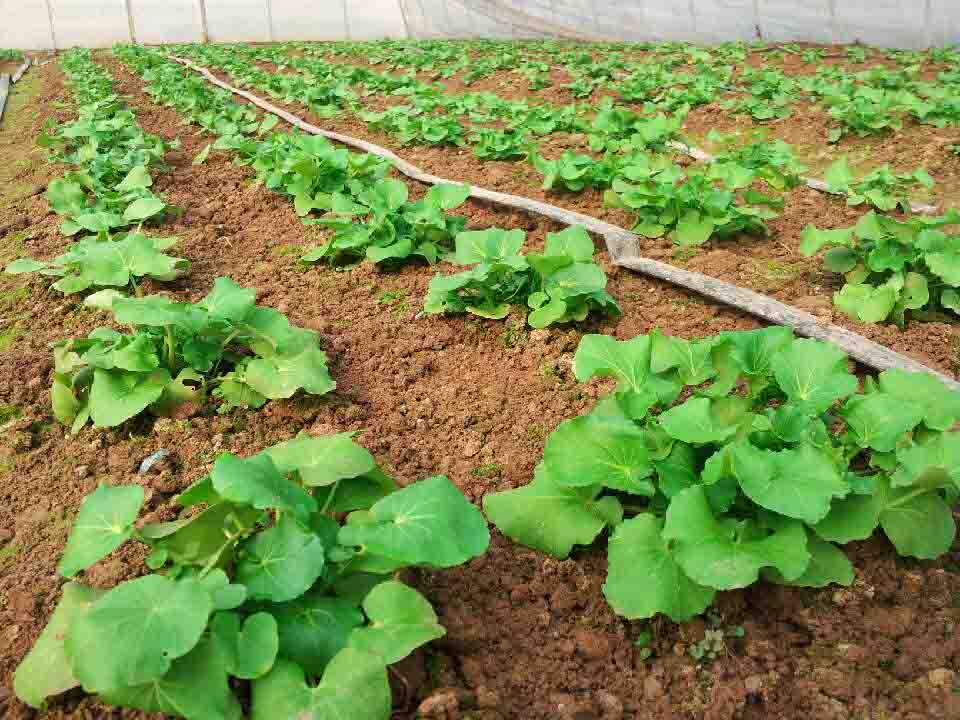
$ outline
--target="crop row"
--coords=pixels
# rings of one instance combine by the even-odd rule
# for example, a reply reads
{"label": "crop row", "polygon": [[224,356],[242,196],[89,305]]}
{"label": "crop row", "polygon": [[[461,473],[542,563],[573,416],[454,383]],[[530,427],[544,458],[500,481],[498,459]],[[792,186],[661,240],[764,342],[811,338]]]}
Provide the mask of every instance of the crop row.
{"label": "crop row", "polygon": [[[448,122],[454,114],[483,112],[482,120],[507,119],[514,127],[506,130],[479,129],[471,136],[477,156],[494,158],[527,157],[544,177],[544,188],[578,192],[587,186],[606,190],[605,203],[635,214],[634,232],[654,238],[666,235],[681,247],[699,246],[713,237],[722,238],[742,233],[766,234],[765,220],[775,217],[784,202],[768,193],[796,187],[804,170],[786,143],[761,141],[725,152],[703,167],[682,168],[662,154],[680,126],[662,116],[646,119],[606,99],[589,122],[573,108],[559,109],[508,102],[487,94],[444,95],[410,77],[393,78],[346,65],[351,84],[360,83],[370,92],[390,92],[414,97],[414,107],[398,106],[377,114],[358,113],[377,129],[391,112],[397,119],[416,109],[421,131],[432,122]],[[806,229],[804,238],[822,237],[819,243],[806,238],[800,249],[808,255],[828,243],[842,246],[824,258],[827,270],[845,274],[846,285],[833,298],[838,309],[860,322],[892,321],[902,325],[910,313],[926,317],[936,313],[956,314],[960,241],[942,231],[960,220],[954,211],[937,218],[912,217],[902,221],[879,217],[873,212],[864,215],[857,227],[870,229],[855,239],[850,231]],[[183,45],[177,51],[226,71],[240,83],[317,110],[318,96],[337,103],[322,106],[331,112],[351,102],[351,92],[344,83],[344,67],[287,57],[282,49]],[[933,180],[923,169],[897,174],[884,165],[856,179],[843,157],[827,170],[827,192],[846,197],[849,205],[868,205],[881,212],[899,209],[910,212],[908,194],[914,187],[933,187]],[[557,160],[546,160],[525,139],[532,133],[556,130],[556,123],[538,127],[539,115],[568,112],[573,128],[587,131],[591,147],[606,152],[601,159],[565,151]],[[269,73],[254,65],[253,58],[291,64],[306,76]],[[426,103],[416,108],[417,96]]]}
{"label": "crop row", "polygon": [[[564,422],[550,436],[531,484],[484,497],[486,516],[509,538],[561,558],[609,531],[606,599],[624,617],[688,619],[709,608],[717,591],[747,587],[760,580],[799,586],[850,585],[855,571],[841,546],[882,530],[900,555],[926,559],[947,553],[957,533],[950,507],[960,497],[960,397],[931,376],[890,370],[860,384],[840,350],[776,327],[689,341],[655,332],[622,342],[605,335],[585,335],[573,359],[576,379],[613,378],[618,385],[587,414]],[[57,569],[68,581],[54,615],[15,675],[15,692],[32,706],[78,685],[114,705],[199,719],[241,717],[240,690],[254,719],[297,717],[385,720],[391,713],[388,667],[445,632],[427,598],[396,578],[407,567],[449,568],[485,553],[490,537],[484,516],[442,475],[401,488],[348,433],[293,438],[247,458],[221,453],[210,471],[175,498],[183,513],[176,521],[137,523],[144,497],[140,486],[100,487],[84,499]],[[114,95],[109,75],[83,50],[63,59],[80,117],[43,135],[54,159],[78,166],[46,194],[74,244],[51,263],[20,259],[7,270],[56,274],[61,292],[96,291],[85,300],[131,331],[103,328],[55,347],[54,414],[78,433],[89,419],[98,427],[117,425],[145,411],[159,416],[218,398],[221,412],[299,393],[325,394],[334,388],[316,333],[292,326],[279,311],[256,305],[254,291],[220,277],[204,300],[190,304],[143,293],[139,278],[161,283],[188,269],[183,261],[162,254],[172,243],[146,234],[172,210],[150,187],[168,144],[141,131],[132,112]],[[268,189],[289,199],[302,221],[325,228],[328,240],[304,256],[306,262],[452,262],[470,269],[432,279],[423,310],[503,318],[512,304],[526,306],[534,328],[620,311],[594,258],[593,241],[581,227],[547,235],[544,252],[523,254],[524,232],[493,228],[465,231],[466,219],[453,213],[470,194],[464,185],[437,185],[415,202],[382,158],[338,148],[324,138],[285,131],[150,48],[124,46],[115,55],[142,77],[149,94],[213,137],[193,162],[205,163],[212,151],[229,153]],[[661,155],[630,146],[631,130],[610,151],[627,159],[609,181],[615,201],[636,211],[638,228],[695,246],[711,235],[763,229],[764,210],[778,203],[749,187],[757,178],[776,191],[798,183],[797,162],[784,144],[754,144],[687,176]],[[949,239],[939,228],[960,218],[897,221],[872,212],[849,234],[807,232],[806,251],[829,243],[828,263],[897,273],[881,237],[914,232],[942,256]],[[77,582],[75,576],[130,541],[147,546],[149,574],[102,591]],[[831,176],[835,191],[876,203],[875,187],[858,186],[837,167]],[[890,313],[916,309],[917,280],[907,273]],[[929,285],[930,300],[949,307],[950,288]],[[128,209],[143,201],[158,209],[142,218]],[[604,108],[611,123],[632,121],[611,105]],[[908,261],[938,273],[945,267],[928,258]],[[250,73],[251,83],[273,83],[276,76]]]}

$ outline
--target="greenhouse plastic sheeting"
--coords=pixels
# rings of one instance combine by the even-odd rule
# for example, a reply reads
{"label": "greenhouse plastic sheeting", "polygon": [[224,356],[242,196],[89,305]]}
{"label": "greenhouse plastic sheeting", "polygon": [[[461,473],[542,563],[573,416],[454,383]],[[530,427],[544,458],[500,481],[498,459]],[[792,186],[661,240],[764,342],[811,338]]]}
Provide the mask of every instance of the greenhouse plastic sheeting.
{"label": "greenhouse plastic sheeting", "polygon": [[74,46],[107,47],[116,42],[138,41],[152,44],[202,41],[204,28],[210,41],[238,41],[368,39],[406,37],[407,32],[399,0],[0,0],[0,47],[31,49],[65,48]]}
{"label": "greenhouse plastic sheeting", "polygon": [[0,47],[34,49],[76,46],[105,47],[122,40],[155,43],[201,41],[205,34],[212,41],[374,39],[387,37],[450,38],[488,37],[509,38],[558,37],[576,39],[643,41],[683,40],[708,44],[730,40],[799,41],[850,43],[857,41],[873,45],[916,48],[960,43],[960,0],[0,0]]}
{"label": "greenhouse plastic sheeting", "polygon": [[[401,0],[411,36],[435,38],[487,35],[501,38],[547,36],[603,40],[646,41],[678,40],[711,43],[731,40],[804,41],[827,43],[859,42],[881,46],[914,47],[941,46],[960,42],[960,0],[519,0]],[[475,27],[483,27],[484,33],[476,32]]]}

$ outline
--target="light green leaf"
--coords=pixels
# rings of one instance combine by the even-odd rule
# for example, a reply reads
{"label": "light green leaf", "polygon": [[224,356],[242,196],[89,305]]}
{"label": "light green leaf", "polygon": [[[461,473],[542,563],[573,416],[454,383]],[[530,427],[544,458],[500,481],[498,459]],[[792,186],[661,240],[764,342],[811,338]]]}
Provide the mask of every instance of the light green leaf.
{"label": "light green leaf", "polygon": [[235,612],[219,612],[214,615],[210,626],[212,639],[220,652],[229,674],[242,679],[255,679],[263,676],[271,669],[277,656],[279,646],[277,622],[269,612],[260,612],[252,614],[244,620]]}
{"label": "light green leaf", "polygon": [[644,441],[644,432],[630,421],[618,421],[613,418],[584,415],[561,423],[547,440],[544,452],[544,465],[552,480],[559,485],[575,487],[604,486],[640,495],[652,496],[654,492],[653,484],[646,480],[653,470]]}
{"label": "light green leaf", "polygon": [[148,575],[119,585],[102,597],[84,614],[77,618],[68,629],[65,646],[76,676],[87,692],[102,692],[153,682],[166,674],[174,660],[185,655],[196,646],[206,628],[209,615],[213,607],[210,594],[195,580],[175,581],[159,575]]}
{"label": "light green leaf", "polygon": [[919,407],[900,398],[881,392],[876,392],[865,395],[856,395],[848,399],[841,413],[849,426],[852,436],[860,447],[873,449],[882,452],[888,452],[895,449],[900,438],[921,422],[923,415]]}
{"label": "light green leaf", "polygon": [[320,538],[302,527],[292,515],[283,514],[275,526],[256,535],[241,546],[241,556],[236,568],[237,581],[246,585],[250,598],[277,602],[283,602],[295,599],[310,589],[322,573],[324,565],[324,548]]}
{"label": "light green leaf", "polygon": [[651,341],[648,336],[638,336],[626,341],[619,341],[609,335],[585,335],[581,341],[574,356],[574,373],[579,382],[585,382],[594,377],[613,377],[619,380],[619,389],[638,391],[642,390],[650,372]]}
{"label": "light green leaf", "polygon": [[513,490],[485,494],[483,504],[485,513],[501,532],[513,540],[561,559],[568,557],[574,545],[590,545],[607,524],[622,517],[622,508],[614,497],[596,499],[601,487],[567,487],[554,482],[541,463],[537,468],[530,484]]}
{"label": "light green leaf", "polygon": [[163,211],[168,206],[163,201],[156,197],[150,197],[137,200],[130,204],[126,209],[123,214],[124,219],[128,221],[139,222],[155,216]]}
{"label": "light green leaf", "polygon": [[653,515],[642,514],[621,523],[608,542],[608,575],[603,587],[604,594],[616,613],[629,619],[647,619],[661,612],[676,622],[684,622],[701,613],[710,605],[715,594],[713,589],[699,585],[688,578],[673,557],[667,544],[661,536],[662,521]]}
{"label": "light green leaf", "polygon": [[297,470],[304,485],[315,487],[331,485],[339,480],[358,477],[372,471],[376,466],[376,461],[369,451],[356,443],[353,439],[355,433],[349,432],[316,437],[302,434],[291,440],[280,443],[264,451],[274,462],[279,470],[286,474]]}
{"label": "light green leaf", "polygon": [[341,528],[337,539],[340,544],[353,547],[361,546],[370,553],[386,557],[403,564],[424,564],[436,567],[450,567],[461,564],[485,552],[489,542],[489,532],[485,521],[480,513],[445,476],[435,476],[410,485],[380,500],[370,509],[367,522],[347,524]]}
{"label": "light green leaf", "polygon": [[286,477],[274,464],[269,455],[261,454],[243,460],[228,452],[220,455],[215,462],[211,475],[213,486],[218,494],[225,499],[237,503],[250,505],[258,509],[275,509],[291,512],[305,523],[310,515],[318,509],[314,498],[294,482]]}
{"label": "light green leaf", "polygon": [[349,639],[349,646],[380,657],[386,665],[399,662],[418,647],[445,634],[430,603],[417,591],[400,582],[388,581],[379,584],[371,590],[364,600],[363,609],[369,621],[367,625],[354,630]]}
{"label": "light green leaf", "polygon": [[730,456],[734,474],[745,494],[758,505],[788,517],[799,519],[811,524],[819,522],[829,513],[832,500],[846,496],[849,490],[833,461],[824,452],[807,443],[777,452],[759,450],[746,441],[732,446]]}
{"label": "light green leaf", "polygon": [[826,343],[810,339],[799,339],[772,357],[771,364],[776,378],[781,388],[793,402],[807,407],[816,412],[826,411],[835,401],[854,393],[857,387],[857,378],[848,371],[846,356],[838,349]]}
{"label": "light green leaf", "polygon": [[710,399],[693,397],[659,415],[660,426],[672,437],[688,443],[703,444],[723,441],[736,433],[737,426],[721,423],[713,411],[713,405]]}
{"label": "light green leaf", "polygon": [[137,415],[158,399],[171,378],[166,369],[159,369],[149,373],[143,373],[97,369],[94,374],[94,379],[90,392],[90,411],[95,427],[114,427]]}
{"label": "light green leaf", "polygon": [[801,587],[813,587],[818,588],[833,584],[849,586],[853,583],[854,577],[853,567],[846,555],[840,548],[819,538],[815,533],[807,532],[807,549],[811,556],[810,563],[804,573],[799,577],[789,582],[785,581],[777,571],[769,568],[764,570],[763,575],[766,580],[779,584],[785,584]]}
{"label": "light green leaf", "polygon": [[78,681],[74,678],[70,663],[64,649],[64,638],[68,628],[96,602],[106,591],[71,582],[64,585],[61,598],[54,612],[30,651],[17,668],[13,678],[13,689],[17,696],[31,707],[40,708],[46,698],[57,695],[78,685]]}
{"label": "light green leaf", "polygon": [[960,417],[960,392],[951,390],[936,378],[926,373],[912,373],[897,369],[890,369],[880,374],[878,378],[880,389],[886,394],[899,400],[906,406],[916,406],[921,408],[924,424],[929,428],[935,430],[949,430]]}
{"label": "light green leaf", "polygon": [[951,509],[935,491],[916,496],[911,488],[892,489],[887,496],[885,505],[880,515],[880,525],[897,550],[898,554],[923,559],[934,559],[949,551],[955,538],[956,528]]}
{"label": "light green leaf", "polygon": [[376,656],[351,648],[346,648],[330,661],[318,686],[313,688],[306,684],[304,671],[297,664],[284,660],[278,660],[270,674],[253,682],[252,701],[252,720],[277,720],[281,718],[295,718],[299,720],[385,720],[391,713],[391,695],[385,666]]}
{"label": "light green leaf", "polygon": [[735,538],[735,528],[714,518],[703,489],[699,486],[683,490],[672,499],[667,511],[662,537],[666,540],[674,542],[674,557],[687,576],[699,584],[722,590],[746,587],[757,581],[760,569],[774,566],[788,581],[800,577],[807,568],[810,556],[806,549],[806,539],[802,523],[794,521],[785,522],[782,528],[761,539]]}
{"label": "light green leaf", "polygon": [[229,686],[226,666],[223,658],[210,640],[204,639],[189,653],[173,662],[168,673],[162,677],[137,686],[119,687],[103,691],[101,698],[107,704],[138,709],[148,712],[171,714],[197,720],[240,720],[241,709]]}
{"label": "light green leaf", "polygon": [[58,572],[64,577],[69,578],[107,556],[131,537],[134,523],[144,500],[143,488],[138,485],[119,486],[115,487],[100,485],[96,490],[85,497],[72,529],[63,555],[58,565]]}

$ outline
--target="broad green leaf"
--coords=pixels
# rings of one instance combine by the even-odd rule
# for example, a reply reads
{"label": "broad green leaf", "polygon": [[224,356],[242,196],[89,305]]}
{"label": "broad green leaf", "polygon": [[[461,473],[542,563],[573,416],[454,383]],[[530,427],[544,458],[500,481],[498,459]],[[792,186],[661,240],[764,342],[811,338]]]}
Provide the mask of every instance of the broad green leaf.
{"label": "broad green leaf", "polygon": [[888,284],[875,287],[865,284],[846,283],[833,297],[835,306],[851,318],[867,323],[874,323],[884,321],[895,308],[899,294],[896,289]]}
{"label": "broad green leaf", "polygon": [[517,255],[522,247],[525,239],[525,232],[521,230],[504,230],[495,228],[481,231],[467,231],[459,233],[456,237],[455,242],[456,247],[454,261],[460,265],[469,265],[477,263],[492,262]]}
{"label": "broad green leaf", "polygon": [[215,462],[211,475],[214,489],[224,499],[241,504],[247,504],[259,509],[274,509],[290,512],[305,522],[318,507],[314,498],[296,483],[286,477],[274,464],[270,456],[266,454],[257,455],[243,460],[228,452],[220,455]]}
{"label": "broad green leaf", "polygon": [[489,543],[489,531],[482,515],[445,476],[435,476],[410,485],[380,500],[369,511],[368,522],[344,525],[339,532],[338,543],[348,546],[361,546],[370,553],[386,557],[403,564],[423,564],[438,567],[450,567],[461,564],[485,552]]}
{"label": "broad green leaf", "polygon": [[847,247],[851,245],[853,236],[853,228],[824,229],[820,230],[810,223],[802,230],[799,248],[802,255],[807,256],[813,255],[826,245]]}
{"label": "broad green leaf", "polygon": [[901,555],[925,559],[933,559],[949,551],[956,536],[956,526],[950,506],[934,491],[916,495],[913,488],[891,489],[879,518],[881,527]]}
{"label": "broad green leaf", "polygon": [[326,363],[326,355],[316,347],[308,347],[295,356],[276,356],[268,358],[254,358],[245,365],[244,378],[247,384],[262,396],[272,399],[288,398],[301,389],[310,394],[321,395],[333,390],[336,384],[330,376]]}
{"label": "broad green leaf", "polygon": [[812,528],[819,537],[825,540],[842,544],[857,540],[862,540],[870,537],[878,526],[880,513],[883,507],[883,498],[876,494],[863,495],[859,494],[851,494],[845,498],[834,501],[828,514]]}
{"label": "broad green leaf", "polygon": [[927,373],[912,373],[897,369],[890,369],[880,374],[878,378],[880,389],[889,396],[901,401],[905,407],[916,406],[922,409],[924,425],[934,430],[949,430],[960,417],[960,393],[949,389],[941,382]]}
{"label": "broad green leaf", "polygon": [[425,197],[426,202],[445,210],[450,210],[458,207],[463,204],[470,195],[471,189],[470,185],[448,184],[434,185],[427,193]]}
{"label": "broad green leaf", "polygon": [[255,293],[253,289],[243,288],[230,278],[226,277],[219,277],[215,279],[213,288],[201,302],[200,305],[207,310],[211,317],[237,322],[242,321],[255,306]]}
{"label": "broad green leaf", "polygon": [[829,513],[832,500],[846,496],[848,487],[831,458],[811,444],[805,443],[797,447],[775,452],[756,449],[747,441],[732,446],[730,456],[734,474],[745,494],[761,507],[812,524],[819,522]]}
{"label": "broad green leaf", "polygon": [[282,473],[298,472],[304,485],[315,487],[331,485],[339,480],[358,477],[374,470],[376,466],[376,461],[369,451],[356,443],[353,439],[355,433],[350,432],[316,437],[302,434],[291,440],[280,443],[264,451],[274,462]]}
{"label": "broad green leaf", "polygon": [[147,168],[142,165],[138,165],[130,170],[122,181],[116,186],[116,190],[123,192],[139,189],[147,188],[153,185],[153,181]]}
{"label": "broad green leaf", "polygon": [[292,602],[270,606],[270,611],[277,621],[279,634],[279,655],[295,662],[310,674],[320,676],[329,661],[347,645],[350,634],[364,623],[364,617],[356,603],[342,598],[326,596],[320,591],[314,590]]}
{"label": "broad green leaf", "polygon": [[[177,564],[201,566],[224,567],[232,560],[233,550],[237,541],[232,539],[234,535],[253,526],[262,513],[255,509],[222,501],[212,489],[212,483],[209,488],[209,493],[196,498],[193,502],[213,502],[210,506],[198,514],[169,523],[146,524],[140,531],[141,537],[167,552],[169,559]],[[199,492],[196,484],[183,495]]]}
{"label": "broad green leaf", "polygon": [[713,589],[699,585],[688,578],[673,557],[668,545],[661,536],[662,521],[653,515],[642,514],[623,522],[615,531],[608,542],[608,572],[602,591],[616,613],[629,619],[647,619],[661,612],[676,622],[684,622],[701,613],[710,605],[715,594]]}
{"label": "broad green leaf", "polygon": [[277,622],[269,612],[260,612],[253,614],[242,620],[239,614],[231,612],[218,612],[213,617],[210,625],[212,638],[221,654],[229,674],[242,679],[255,679],[263,676],[271,669],[277,656],[279,646]]}
{"label": "broad green leaf", "polygon": [[291,515],[283,514],[275,526],[256,535],[241,545],[242,553],[236,567],[237,581],[245,585],[251,598],[276,602],[283,602],[295,599],[310,589],[322,573],[324,565],[324,547],[319,537],[306,529]]}
{"label": "broad green leaf", "polygon": [[173,662],[168,673],[162,677],[139,685],[113,688],[102,692],[101,698],[107,704],[198,719],[221,720],[240,720],[241,709],[229,686],[226,663],[218,650],[210,640],[204,639],[199,642],[193,650]]}
{"label": "broad green leaf", "polygon": [[144,410],[152,403],[159,399],[165,387],[172,379],[166,369],[159,369],[149,373],[142,373],[97,369],[94,373],[94,378],[90,393],[90,411],[95,427],[114,427],[135,416]]}
{"label": "broad green leaf", "polygon": [[674,234],[675,241],[682,247],[699,246],[706,242],[713,233],[716,227],[715,222],[708,216],[702,215],[699,211],[689,210],[678,220]]}
{"label": "broad green leaf", "polygon": [[798,339],[775,355],[770,362],[778,383],[790,400],[818,412],[826,411],[834,402],[855,392],[858,379],[848,371],[846,356],[838,349],[825,343],[810,339]]}
{"label": "broad green leaf", "polygon": [[484,512],[501,532],[513,540],[561,559],[568,557],[574,545],[590,545],[607,524],[613,524],[623,515],[619,503],[614,497],[596,498],[601,487],[568,487],[554,482],[542,465],[538,465],[531,483],[518,489],[486,494],[483,501]]}
{"label": "broad green leaf", "polygon": [[595,249],[593,241],[585,229],[578,225],[573,225],[560,232],[552,233],[547,233],[545,241],[545,255],[549,256],[562,255],[569,256],[576,262],[587,263],[592,261]]}
{"label": "broad green leaf", "polygon": [[252,695],[252,720],[277,720],[281,718],[295,718],[299,720],[383,720],[389,717],[391,710],[391,697],[386,668],[378,657],[352,648],[345,648],[328,665],[318,686],[314,687],[307,685],[304,671],[293,662],[278,660],[269,675],[253,682]]}
{"label": "broad green leaf", "polygon": [[209,593],[195,580],[173,580],[157,575],[148,575],[119,585],[100,598],[87,612],[76,619],[67,631],[65,647],[76,677],[87,692],[104,692],[156,681],[168,672],[173,661],[185,655],[196,646],[204,631],[213,606]]}
{"label": "broad green leaf", "polygon": [[581,487],[590,486],[604,486],[634,494],[652,496],[654,492],[653,484],[647,480],[653,469],[644,440],[644,432],[631,422],[590,415],[585,415],[561,423],[548,438],[544,451],[544,464],[552,481],[561,486]]}
{"label": "broad green leaf", "polygon": [[836,546],[821,539],[815,533],[807,532],[807,549],[811,556],[810,562],[805,572],[799,577],[789,582],[785,581],[776,570],[766,569],[763,573],[764,578],[775,583],[803,587],[824,587],[831,584],[838,584],[849,587],[854,581],[854,573],[852,565],[844,552]]}
{"label": "broad green leaf", "polygon": [[349,646],[380,657],[387,665],[397,663],[423,644],[446,635],[429,601],[414,589],[400,582],[389,581],[377,584],[364,599],[363,608],[370,623],[353,631],[349,639]]}
{"label": "broad green leaf", "polygon": [[892,478],[892,486],[897,487],[906,487],[934,489],[953,484],[960,489],[960,432],[945,432],[937,435],[923,443],[917,443],[897,450],[897,459],[899,466]]}
{"label": "broad green leaf", "polygon": [[656,330],[651,333],[651,356],[650,367],[653,372],[658,374],[675,368],[682,383],[686,385],[698,385],[715,376],[716,370],[713,365],[711,352],[715,343],[709,340],[693,342],[681,338],[665,335]]}
{"label": "broad green leaf", "polygon": [[143,488],[138,485],[116,486],[100,485],[95,491],[84,498],[70,534],[64,553],[58,565],[58,572],[64,577],[69,578],[107,556],[131,537],[134,523],[144,500]]}
{"label": "broad green leaf", "polygon": [[11,262],[5,267],[4,272],[7,274],[16,274],[37,272],[45,269],[50,266],[46,263],[34,260],[30,258],[22,258]]}
{"label": "broad green leaf", "polygon": [[163,201],[156,197],[149,197],[137,200],[130,204],[123,213],[123,218],[128,221],[139,222],[150,218],[162,212],[167,206]]}
{"label": "broad green leaf", "polygon": [[877,392],[866,395],[856,395],[848,399],[841,413],[848,425],[853,437],[859,446],[887,453],[895,449],[900,438],[921,422],[923,416],[919,407],[900,398],[881,392]]}
{"label": "broad green leaf", "polygon": [[13,678],[13,689],[17,696],[31,707],[40,708],[46,698],[57,695],[78,685],[64,649],[64,638],[68,628],[96,602],[106,591],[71,582],[64,585],[61,598],[54,612],[30,651],[17,668]]}
{"label": "broad green leaf", "polygon": [[736,432],[736,426],[721,423],[714,410],[713,403],[709,399],[695,397],[662,413],[658,418],[661,426],[671,437],[684,442],[698,444],[720,442],[728,438]]}
{"label": "broad green leaf", "polygon": [[824,178],[827,184],[828,191],[832,193],[843,193],[847,191],[855,179],[846,156],[842,156],[831,164],[825,173]]}
{"label": "broad green leaf", "polygon": [[734,537],[735,529],[715,518],[702,488],[694,487],[683,491],[673,498],[668,508],[662,536],[665,540],[674,542],[673,553],[675,559],[688,577],[699,584],[722,590],[746,587],[757,581],[760,569],[774,566],[789,582],[801,576],[809,563],[810,556],[806,549],[806,539],[802,522],[786,522],[782,528],[761,539],[747,539]]}
{"label": "broad green leaf", "polygon": [[620,389],[638,391],[642,390],[650,372],[651,342],[649,336],[639,336],[626,341],[619,341],[608,335],[585,335],[581,341],[574,356],[574,371],[577,379],[581,382],[585,382],[593,377],[615,377],[620,384]]}

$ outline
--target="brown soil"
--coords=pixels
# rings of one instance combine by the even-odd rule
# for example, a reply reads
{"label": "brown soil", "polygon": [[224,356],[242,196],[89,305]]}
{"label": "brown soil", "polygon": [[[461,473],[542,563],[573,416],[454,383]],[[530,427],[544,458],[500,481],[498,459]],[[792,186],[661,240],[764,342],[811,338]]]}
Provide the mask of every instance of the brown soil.
{"label": "brown soil", "polygon": [[[190,275],[173,285],[148,288],[195,301],[223,274],[258,290],[258,300],[288,313],[292,322],[320,331],[339,388],[332,397],[271,402],[261,411],[174,421],[145,419],[111,431],[87,429],[72,438],[50,416],[46,394],[52,368],[49,342],[89,331],[101,318],[46,288],[46,282],[0,276],[0,334],[13,324],[18,333],[0,352],[0,408],[13,415],[0,436],[0,715],[20,720],[36,715],[9,695],[12,672],[42,629],[59,596],[55,566],[79,502],[98,482],[143,484],[153,519],[171,519],[170,496],[207,471],[218,451],[250,454],[305,429],[314,432],[358,430],[360,441],[403,483],[444,472],[471,498],[528,483],[547,434],[561,421],[587,409],[602,389],[597,384],[578,385],[570,372],[571,355],[584,331],[628,338],[657,326],[686,337],[757,326],[754,319],[608,265],[611,292],[623,305],[623,318],[579,327],[527,332],[519,318],[498,322],[414,316],[433,270],[419,265],[384,274],[364,264],[340,273],[324,268],[302,269],[295,262],[299,248],[317,242],[283,198],[251,185],[249,172],[218,151],[201,167],[190,162],[208,140],[185,128],[173,111],[153,105],[137,79],[112,60],[105,60],[147,131],[182,139],[183,147],[167,156],[171,171],[156,178],[157,189],[187,212],[161,230],[179,236],[178,252],[194,262]],[[714,661],[695,662],[687,651],[704,636],[705,622],[651,624],[653,656],[645,660],[634,642],[643,626],[617,618],[603,600],[604,554],[590,549],[559,563],[495,536],[490,552],[463,569],[417,573],[417,585],[433,602],[449,635],[399,666],[397,718],[412,718],[420,701],[448,709],[432,717],[514,720],[681,718],[960,718],[960,697],[952,691],[959,658],[960,552],[923,564],[897,559],[883,540],[860,543],[852,551],[858,579],[852,589],[800,590],[766,586],[721,595],[714,624],[744,629]],[[48,258],[66,245],[41,196],[0,202],[0,227],[13,220],[24,229],[0,231],[1,261],[24,252]],[[53,64],[37,71],[37,94],[19,111],[27,121],[0,131],[2,148],[29,148],[54,99],[64,97],[60,73]],[[524,227],[534,248],[555,225],[471,201],[465,209],[471,226]],[[144,572],[141,553],[123,550],[88,571],[86,580],[104,587]],[[54,701],[46,718],[149,717],[141,713],[110,711],[76,691]],[[136,464],[161,446],[173,451],[158,472],[137,476]],[[36,163],[17,181],[42,185],[56,169]],[[459,178],[457,155],[445,174]],[[399,300],[384,301],[384,291],[405,293]]]}

